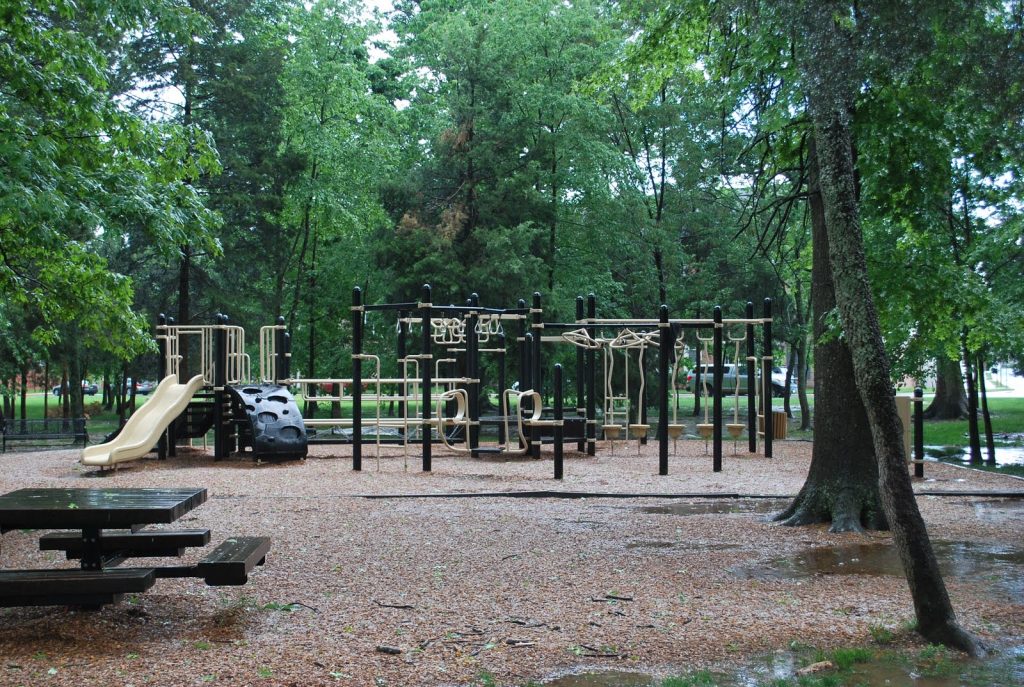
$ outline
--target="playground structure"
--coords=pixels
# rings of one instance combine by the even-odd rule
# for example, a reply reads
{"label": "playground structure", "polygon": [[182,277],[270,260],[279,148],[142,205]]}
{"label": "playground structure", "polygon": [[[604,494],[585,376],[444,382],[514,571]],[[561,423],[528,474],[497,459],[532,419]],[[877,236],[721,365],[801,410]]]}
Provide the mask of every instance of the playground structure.
{"label": "playground structure", "polygon": [[[668,441],[677,441],[683,430],[674,405],[670,416],[669,397],[676,398],[679,366],[690,330],[714,367],[713,388],[720,390],[726,328],[743,328],[744,337],[728,335],[738,364],[740,343],[746,341],[747,379],[761,381],[746,388],[748,451],[756,453],[760,436],[765,457],[772,456],[773,431],[770,416],[771,302],[766,298],[763,317],[755,318],[751,302],[743,319],[725,319],[717,306],[712,319],[670,319],[667,306],[660,306],[658,319],[598,319],[595,296],[577,298],[574,322],[544,322],[540,293],[534,293],[530,308],[522,299],[514,309],[483,307],[475,294],[462,305],[432,304],[431,287],[424,285],[420,301],[366,305],[360,288],[353,288],[351,377],[302,377],[291,373],[290,337],[282,319],[260,330],[258,378],[253,379],[242,328],[229,325],[223,315],[211,326],[179,326],[163,318],[158,326],[163,374],[181,374],[182,348],[189,336],[197,339],[204,389],[171,428],[160,452],[173,451],[176,438],[203,436],[213,428],[216,460],[250,447],[256,458],[288,459],[305,457],[307,442],[352,444],[352,469],[361,470],[365,445],[374,443],[379,461],[382,444],[402,445],[408,463],[409,447],[419,443],[423,471],[431,471],[434,444],[477,458],[487,454],[539,457],[541,444],[554,443],[556,476],[560,474],[563,444],[575,442],[579,451],[595,456],[599,430],[613,444],[623,432],[626,439],[646,443],[652,434],[648,417],[647,361],[656,357],[659,418],[654,438],[659,442],[659,474],[668,475]],[[543,344],[573,345],[576,350],[576,409],[564,409],[561,365],[554,367],[549,390],[543,387]],[[393,316],[397,333],[394,362],[400,374],[384,377],[382,357],[364,351],[366,320],[372,314]],[[722,469],[722,429],[739,439],[739,387],[733,390],[733,423],[724,424],[722,392],[714,394],[705,410],[715,472]],[[498,415],[483,414],[482,355],[491,355],[496,376]],[[508,385],[506,329],[515,326],[519,353],[518,380]],[[296,387],[307,405],[329,403],[334,417],[303,417],[290,391]],[[604,386],[602,413],[597,412],[598,350],[602,355]],[[625,389],[616,391],[615,358],[622,360]],[[770,418],[758,432],[757,396]],[[763,335],[762,356],[756,356],[755,331],[760,326]],[[638,379],[635,404],[629,387],[631,375]],[[384,417],[385,404],[397,409],[397,415]],[[352,406],[348,417],[340,417],[342,404]],[[548,397],[554,401],[552,409],[542,406]]]}
{"label": "playground structure", "polygon": [[137,459],[147,454],[159,440],[161,434],[185,409],[195,393],[204,385],[202,375],[197,375],[186,383],[178,383],[177,375],[171,374],[164,377],[147,403],[131,416],[115,437],[104,443],[86,447],[83,451],[81,462],[85,465],[104,467],[115,467],[120,463]]}

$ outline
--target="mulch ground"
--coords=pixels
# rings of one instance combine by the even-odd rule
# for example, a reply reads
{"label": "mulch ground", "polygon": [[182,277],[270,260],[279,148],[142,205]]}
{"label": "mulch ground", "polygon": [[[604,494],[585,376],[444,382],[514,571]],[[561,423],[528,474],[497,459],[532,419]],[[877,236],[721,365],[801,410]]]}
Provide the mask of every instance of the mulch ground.
{"label": "mulch ground", "polygon": [[[274,540],[267,562],[243,587],[208,587],[196,579],[161,579],[150,591],[96,611],[53,607],[0,609],[0,685],[470,685],[489,674],[497,684],[523,684],[571,671],[597,669],[636,670],[659,676],[741,659],[797,641],[824,647],[868,643],[879,627],[899,631],[914,615],[906,583],[897,573],[841,574],[848,562],[826,552],[864,550],[865,556],[890,547],[886,533],[830,534],[825,527],[786,528],[769,522],[770,510],[785,502],[766,498],[795,495],[807,474],[811,448],[807,442],[779,441],[772,460],[727,446],[723,470],[715,474],[702,441],[679,441],[665,477],[657,475],[657,445],[601,445],[596,458],[568,451],[563,481],[553,481],[550,446],[541,459],[480,459],[436,450],[431,473],[421,472],[418,449],[365,447],[362,472],[352,471],[350,448],[319,446],[304,463],[258,464],[244,457],[217,462],[203,449],[185,449],[166,462],[147,458],[101,477],[77,464],[77,451],[7,453],[0,492],[26,487],[206,487],[210,499],[175,525],[211,528],[214,543],[233,535],[266,535]],[[918,497],[932,540],[961,558],[945,579],[961,622],[993,645],[1020,644],[1024,633],[1024,517],[1021,499],[949,495]],[[918,492],[1024,492],[1024,481],[943,464],[929,464]],[[3,568],[74,566],[55,553],[38,551],[38,531],[3,534],[0,564]],[[834,566],[799,574],[800,565],[830,556]],[[183,562],[196,562],[204,552],[191,549]]]}

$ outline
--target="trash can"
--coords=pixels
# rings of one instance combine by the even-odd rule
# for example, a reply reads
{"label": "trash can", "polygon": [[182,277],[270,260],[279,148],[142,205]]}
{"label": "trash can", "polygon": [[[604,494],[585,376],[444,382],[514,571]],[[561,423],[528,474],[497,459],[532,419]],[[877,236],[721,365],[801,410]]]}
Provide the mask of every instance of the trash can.
{"label": "trash can", "polygon": [[[780,411],[772,410],[773,440],[783,440],[787,438],[788,424],[788,419],[785,411]],[[763,436],[764,430],[764,415],[758,415],[758,424],[759,434]]]}
{"label": "trash can", "polygon": [[895,400],[897,408],[897,413],[903,428],[903,438],[905,453],[909,461],[912,457],[911,449],[912,445],[912,433],[913,431],[911,406],[912,402],[912,397],[904,394],[895,395]]}
{"label": "trash can", "polygon": [[772,414],[773,428],[773,440],[783,440],[787,438],[788,420],[785,411],[777,411],[773,410]]}

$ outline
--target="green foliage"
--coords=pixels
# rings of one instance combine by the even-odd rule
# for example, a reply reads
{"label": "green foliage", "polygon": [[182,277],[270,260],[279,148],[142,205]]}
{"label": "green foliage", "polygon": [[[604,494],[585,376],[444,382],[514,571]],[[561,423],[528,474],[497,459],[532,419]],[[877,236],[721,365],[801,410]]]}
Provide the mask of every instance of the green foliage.
{"label": "green foliage", "polygon": [[846,670],[859,663],[865,663],[871,661],[874,657],[874,652],[866,647],[846,647],[833,650],[830,654],[830,658],[839,670]]}
{"label": "green foliage", "polygon": [[110,63],[102,47],[123,41],[129,33],[150,22],[170,30],[186,22],[188,13],[170,3],[52,3],[44,10],[31,3],[16,1],[3,9],[0,79],[6,86],[0,101],[0,156],[4,161],[0,190],[0,288],[8,305],[33,307],[39,319],[33,334],[39,342],[51,344],[66,334],[61,325],[74,321],[76,334],[92,345],[126,358],[148,347],[145,324],[132,310],[132,283],[126,276],[111,272],[94,247],[104,237],[121,236],[124,241],[134,230],[154,246],[167,248],[189,238],[216,250],[216,243],[209,232],[216,221],[189,182],[217,169],[215,153],[200,131],[158,122],[148,122],[125,111],[110,94]]}
{"label": "green foliage", "polygon": [[891,643],[894,638],[894,633],[887,627],[880,625],[870,625],[869,631],[873,640],[877,643],[883,645]]}

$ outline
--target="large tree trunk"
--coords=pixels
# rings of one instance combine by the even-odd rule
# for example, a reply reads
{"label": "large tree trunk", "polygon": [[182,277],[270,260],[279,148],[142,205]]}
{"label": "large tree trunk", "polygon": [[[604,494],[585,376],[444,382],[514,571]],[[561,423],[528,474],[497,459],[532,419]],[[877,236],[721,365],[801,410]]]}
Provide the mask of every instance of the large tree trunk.
{"label": "large tree trunk", "polygon": [[968,348],[968,332],[966,327],[961,330],[962,351],[967,391],[968,410],[967,414],[970,463],[976,465],[981,464],[982,460],[980,442],[980,433],[978,421],[978,394],[976,381],[978,377],[973,360],[973,356]]}
{"label": "large tree trunk", "polygon": [[919,631],[927,640],[956,647],[976,655],[984,652],[975,638],[959,627],[914,495],[906,461],[901,423],[898,417],[890,376],[890,368],[870,287],[859,216],[852,151],[851,107],[858,83],[849,77],[849,66],[856,63],[856,46],[851,33],[838,22],[850,8],[843,2],[827,2],[805,8],[806,28],[815,53],[802,64],[809,88],[808,95],[810,117],[814,133],[829,252],[838,311],[853,360],[856,388],[867,412],[876,454],[882,500],[914,602]]}
{"label": "large tree trunk", "polygon": [[936,360],[936,388],[935,395],[931,403],[924,412],[925,419],[946,420],[967,418],[967,397],[965,391],[960,362],[956,360],[952,360],[943,355]]}
{"label": "large tree trunk", "polygon": [[977,358],[976,368],[978,372],[977,380],[985,437],[987,453],[986,464],[990,466],[995,466],[996,462],[993,429],[988,403],[985,380],[986,370],[984,356],[980,353]]}
{"label": "large tree trunk", "polygon": [[775,518],[787,525],[803,525],[831,521],[831,531],[861,531],[865,528],[884,530],[887,526],[880,502],[877,466],[866,412],[859,398],[853,392],[855,385],[852,357],[844,340],[829,333],[828,318],[836,306],[831,269],[828,259],[828,237],[826,233],[824,209],[819,188],[819,173],[813,142],[811,148],[809,203],[811,208],[813,245],[812,299],[815,383],[814,436],[811,466],[803,488],[790,506]]}

